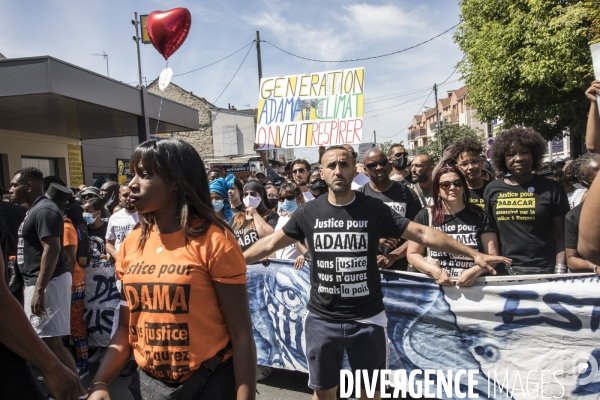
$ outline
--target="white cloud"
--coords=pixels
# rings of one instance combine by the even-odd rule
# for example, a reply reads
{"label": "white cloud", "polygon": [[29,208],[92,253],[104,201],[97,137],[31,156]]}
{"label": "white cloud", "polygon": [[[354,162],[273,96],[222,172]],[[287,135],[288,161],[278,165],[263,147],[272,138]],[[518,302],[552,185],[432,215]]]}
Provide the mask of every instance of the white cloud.
{"label": "white cloud", "polygon": [[344,7],[348,14],[342,18],[349,29],[353,31],[354,35],[373,40],[388,39],[414,35],[423,32],[422,26],[421,16],[405,11],[397,6],[392,4],[382,5],[375,5],[362,3],[351,5]]}

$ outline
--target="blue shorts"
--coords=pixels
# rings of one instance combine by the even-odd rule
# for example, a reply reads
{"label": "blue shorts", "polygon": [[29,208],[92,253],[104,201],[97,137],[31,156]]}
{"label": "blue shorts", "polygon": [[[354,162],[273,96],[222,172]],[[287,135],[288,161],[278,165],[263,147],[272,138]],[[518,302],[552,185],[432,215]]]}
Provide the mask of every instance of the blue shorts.
{"label": "blue shorts", "polygon": [[[309,370],[309,387],[314,390],[326,390],[334,388],[340,384],[340,372],[342,365],[345,350],[347,354],[350,366],[354,372],[358,369],[370,371],[368,376],[372,376],[373,370],[387,369],[389,356],[386,330],[383,326],[353,321],[328,320],[309,312],[305,321],[306,352]],[[379,388],[379,380],[377,380],[375,388]]]}

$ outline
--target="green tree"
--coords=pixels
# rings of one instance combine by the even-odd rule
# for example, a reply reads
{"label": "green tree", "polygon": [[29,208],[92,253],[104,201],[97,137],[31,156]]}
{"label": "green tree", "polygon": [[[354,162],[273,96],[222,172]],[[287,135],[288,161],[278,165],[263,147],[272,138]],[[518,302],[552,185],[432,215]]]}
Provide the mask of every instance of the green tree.
{"label": "green tree", "polygon": [[442,124],[440,135],[440,140],[433,140],[425,146],[417,147],[417,153],[423,153],[431,155],[437,164],[446,145],[453,143],[465,137],[470,137],[479,140],[483,143],[484,139],[483,131],[468,126],[455,124],[450,124]]}
{"label": "green tree", "polygon": [[382,151],[383,153],[387,155],[388,150],[390,149],[393,144],[403,144],[403,141],[401,141],[397,143],[396,142],[389,140],[391,141],[376,143],[376,147]]}
{"label": "green tree", "polygon": [[504,127],[519,125],[532,127],[548,139],[560,136],[568,129],[574,135],[584,135],[589,103],[584,94],[594,78],[589,44],[598,39],[598,18],[600,14],[600,2],[596,0],[459,0],[461,8],[461,23],[455,35],[455,40],[464,53],[464,58],[459,64],[459,69],[469,90],[469,104],[477,110],[478,119],[485,121],[500,117]]}

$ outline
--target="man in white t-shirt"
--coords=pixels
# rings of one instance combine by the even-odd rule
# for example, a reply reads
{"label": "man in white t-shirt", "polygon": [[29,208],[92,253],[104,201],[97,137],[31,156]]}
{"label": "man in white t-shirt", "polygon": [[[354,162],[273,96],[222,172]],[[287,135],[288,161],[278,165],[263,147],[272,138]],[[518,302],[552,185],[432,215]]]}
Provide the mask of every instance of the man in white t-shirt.
{"label": "man in white t-shirt", "polygon": [[121,203],[124,204],[124,208],[111,216],[108,223],[106,238],[106,250],[110,257],[110,261],[115,263],[120,245],[124,240],[126,236],[130,233],[138,222],[138,213],[134,206],[128,202],[130,191],[126,183],[119,188],[119,198]]}

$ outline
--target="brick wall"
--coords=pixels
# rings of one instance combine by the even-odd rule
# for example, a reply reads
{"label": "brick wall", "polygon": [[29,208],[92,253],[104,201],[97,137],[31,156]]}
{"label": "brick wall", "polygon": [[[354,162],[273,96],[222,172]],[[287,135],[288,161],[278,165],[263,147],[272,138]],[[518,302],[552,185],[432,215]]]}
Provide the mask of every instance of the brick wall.
{"label": "brick wall", "polygon": [[[198,110],[199,126],[199,131],[176,132],[172,133],[171,136],[185,141],[191,144],[199,153],[203,159],[214,157],[213,137],[210,106],[207,101],[196,96],[174,84],[170,84],[165,91],[164,97],[176,102],[180,103]],[[159,96],[162,94],[155,81],[148,86],[148,91]]]}

